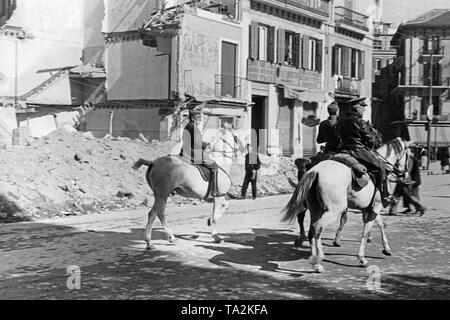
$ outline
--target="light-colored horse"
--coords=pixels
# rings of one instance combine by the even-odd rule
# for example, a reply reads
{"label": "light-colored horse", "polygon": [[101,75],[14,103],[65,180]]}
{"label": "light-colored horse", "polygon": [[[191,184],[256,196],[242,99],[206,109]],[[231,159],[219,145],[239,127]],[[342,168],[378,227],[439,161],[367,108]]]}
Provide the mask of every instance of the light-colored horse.
{"label": "light-colored horse", "polygon": [[[368,262],[365,256],[365,246],[372,226],[375,221],[381,230],[383,249],[383,254],[391,256],[391,251],[386,234],[384,222],[380,214],[383,208],[380,193],[367,175],[370,184],[358,191],[352,190],[352,170],[345,165],[335,161],[327,160],[315,166],[304,175],[284,211],[283,221],[293,221],[299,213],[305,212],[309,209],[311,217],[309,236],[311,248],[311,263],[316,272],[323,272],[324,268],[320,263],[324,258],[321,236],[325,228],[340,218],[341,222],[337,237],[338,237],[346,220],[346,213],[348,208],[362,210],[363,216],[364,228],[358,255],[361,266],[367,266]],[[399,138],[397,138],[377,150],[380,155],[385,158],[388,163],[404,171],[409,155],[408,143]],[[396,180],[389,176],[388,188],[391,195],[396,185]],[[375,203],[371,207],[372,199]]]}
{"label": "light-colored horse", "polygon": [[[165,156],[152,161],[141,159],[132,167],[137,170],[143,165],[148,167],[146,174],[147,181],[154,194],[154,204],[148,215],[148,221],[146,229],[146,235],[147,249],[154,249],[151,237],[152,227],[157,215],[163,227],[169,238],[169,242],[175,242],[176,238],[168,226],[165,211],[168,197],[173,193],[189,198],[202,199],[207,195],[209,183],[204,180],[197,168],[176,156]],[[213,148],[210,154],[210,158],[216,161],[219,166],[217,183],[219,194],[224,196],[214,198],[212,218],[207,221],[211,228],[211,234],[216,243],[220,243],[223,239],[219,236],[216,225],[218,221],[228,207],[228,202],[225,196],[229,190],[232,184],[230,176],[231,167],[233,163],[233,157],[238,151],[243,151],[243,145],[238,148],[231,150],[229,146],[235,146],[234,142],[226,141],[226,136],[224,136],[226,143],[216,142],[212,144]]]}

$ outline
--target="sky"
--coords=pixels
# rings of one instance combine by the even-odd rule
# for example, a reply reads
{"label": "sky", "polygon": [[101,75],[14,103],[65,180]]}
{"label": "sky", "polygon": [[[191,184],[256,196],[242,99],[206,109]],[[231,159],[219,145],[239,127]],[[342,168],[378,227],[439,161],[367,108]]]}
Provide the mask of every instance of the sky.
{"label": "sky", "polygon": [[[414,18],[419,15],[433,9],[450,8],[450,0],[384,0],[383,18],[384,22],[391,23],[398,26],[401,22],[405,22],[410,19]],[[423,5],[426,3],[426,6]]]}

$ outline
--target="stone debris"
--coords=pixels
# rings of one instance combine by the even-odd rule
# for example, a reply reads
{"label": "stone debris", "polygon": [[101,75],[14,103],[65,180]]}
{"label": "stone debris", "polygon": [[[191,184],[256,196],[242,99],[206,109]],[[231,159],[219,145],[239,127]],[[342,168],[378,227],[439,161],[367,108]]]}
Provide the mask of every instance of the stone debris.
{"label": "stone debris", "polygon": [[[153,202],[152,192],[145,179],[145,170],[133,171],[132,166],[140,157],[151,160],[170,154],[177,142],[145,142],[141,139],[116,138],[109,136],[99,140],[89,132],[75,132],[66,128],[61,128],[40,139],[32,139],[29,145],[10,146],[4,150],[0,150],[0,222],[13,222],[33,217],[38,218],[47,218],[151,206]],[[296,171],[292,158],[272,158],[261,156],[263,165],[258,178],[258,187],[259,195],[271,195],[292,192],[293,188],[288,180],[296,180]],[[230,198],[239,197],[244,175],[243,164],[238,164],[233,172],[233,185],[229,193]],[[195,201],[176,195],[169,199],[168,204],[178,206]],[[247,193],[251,194],[251,186]]]}

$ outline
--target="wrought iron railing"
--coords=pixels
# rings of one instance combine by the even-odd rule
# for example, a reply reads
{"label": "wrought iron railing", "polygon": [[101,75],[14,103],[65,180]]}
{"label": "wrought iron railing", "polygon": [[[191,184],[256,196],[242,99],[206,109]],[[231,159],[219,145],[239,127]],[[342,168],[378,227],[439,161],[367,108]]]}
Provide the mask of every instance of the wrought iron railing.
{"label": "wrought iron railing", "polygon": [[400,81],[400,85],[407,86],[431,86],[429,85],[436,86],[450,86],[450,77],[446,77],[436,76],[431,81],[429,77],[413,77],[404,79],[403,76]]}
{"label": "wrought iron railing", "polygon": [[215,93],[216,97],[224,97],[235,98],[244,100],[247,98],[248,84],[248,80],[245,78],[237,77],[229,75],[217,74],[215,76]]}
{"label": "wrought iron railing", "polygon": [[361,84],[359,80],[353,78],[345,77],[337,77],[336,80],[335,85],[335,89],[337,92],[351,94],[355,94],[359,95],[360,93]]}
{"label": "wrought iron railing", "polygon": [[341,6],[337,6],[336,8],[335,6],[335,22],[338,24],[342,23],[347,25],[367,31],[369,30],[367,26],[368,17],[362,14],[357,12]]}
{"label": "wrought iron railing", "polygon": [[444,55],[444,47],[442,46],[440,47],[434,48],[422,47],[419,51],[419,55],[432,55],[430,54],[437,55]]}

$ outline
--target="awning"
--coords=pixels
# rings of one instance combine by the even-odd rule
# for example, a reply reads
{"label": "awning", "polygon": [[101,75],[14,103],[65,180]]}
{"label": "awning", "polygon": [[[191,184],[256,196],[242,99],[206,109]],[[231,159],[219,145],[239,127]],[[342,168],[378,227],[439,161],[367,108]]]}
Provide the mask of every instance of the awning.
{"label": "awning", "polygon": [[[435,146],[439,147],[450,146],[450,126],[431,126],[431,138],[430,140],[431,146]],[[424,126],[408,126],[408,130],[410,138],[410,141],[416,144],[427,145],[427,136],[428,132],[425,130]]]}
{"label": "awning", "polygon": [[329,94],[325,91],[316,89],[311,89],[303,91],[301,90],[295,89],[289,86],[285,85],[282,86],[282,87],[284,91],[284,97],[288,99],[296,99],[305,102],[317,102],[319,103],[328,101],[327,99]]}

